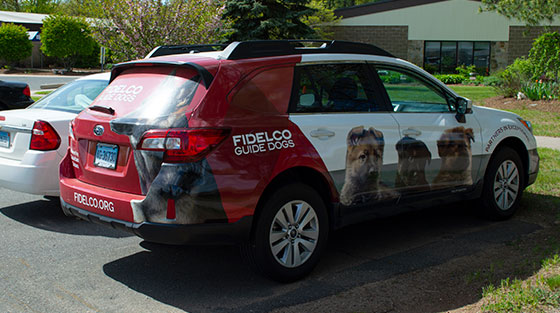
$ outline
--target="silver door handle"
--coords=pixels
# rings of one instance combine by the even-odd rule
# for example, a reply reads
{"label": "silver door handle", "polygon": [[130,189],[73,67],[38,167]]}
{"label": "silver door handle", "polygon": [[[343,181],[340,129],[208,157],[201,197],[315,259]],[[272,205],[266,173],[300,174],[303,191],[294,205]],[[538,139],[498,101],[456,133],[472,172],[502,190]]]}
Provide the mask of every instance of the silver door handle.
{"label": "silver door handle", "polygon": [[403,131],[403,135],[406,137],[417,137],[421,135],[422,133],[421,131],[416,129],[408,128]]}
{"label": "silver door handle", "polygon": [[310,135],[313,137],[319,137],[317,138],[326,137],[333,137],[335,134],[335,132],[324,129],[319,129],[311,131]]}

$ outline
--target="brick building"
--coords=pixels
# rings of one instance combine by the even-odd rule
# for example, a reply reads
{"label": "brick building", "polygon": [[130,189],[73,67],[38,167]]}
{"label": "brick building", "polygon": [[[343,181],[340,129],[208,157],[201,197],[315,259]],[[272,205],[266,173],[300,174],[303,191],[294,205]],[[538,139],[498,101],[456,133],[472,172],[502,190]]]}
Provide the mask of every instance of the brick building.
{"label": "brick building", "polygon": [[535,38],[545,31],[560,31],[560,20],[557,19],[543,27],[527,28],[523,22],[506,18],[494,12],[479,12],[480,1],[472,0],[384,0],[378,2],[336,10],[335,14],[342,17],[340,23],[333,27],[335,39],[357,41],[374,44],[401,58],[407,59],[431,72],[453,72],[458,65],[475,65],[480,72],[493,72],[510,64],[518,57],[527,55]]}

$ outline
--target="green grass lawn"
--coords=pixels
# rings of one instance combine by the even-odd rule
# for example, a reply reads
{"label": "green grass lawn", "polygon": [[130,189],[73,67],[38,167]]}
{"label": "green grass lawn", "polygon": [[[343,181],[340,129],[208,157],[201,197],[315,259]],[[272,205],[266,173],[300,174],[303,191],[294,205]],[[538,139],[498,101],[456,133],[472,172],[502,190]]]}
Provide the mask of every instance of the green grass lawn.
{"label": "green grass lawn", "polygon": [[487,98],[494,97],[498,95],[493,87],[482,86],[460,85],[451,85],[453,86],[448,86],[456,92],[461,96],[465,97],[472,100],[474,102],[478,102],[482,101]]}
{"label": "green grass lawn", "polygon": [[[539,136],[543,136],[560,137],[560,115],[556,113],[525,109],[506,109],[506,111],[516,113],[533,124],[534,135]],[[485,105],[484,99],[497,96],[498,95],[492,87],[480,86],[455,86],[449,86],[460,95],[468,98],[474,101],[478,105]]]}
{"label": "green grass lawn", "polygon": [[[483,289],[481,312],[501,312],[505,313],[516,312],[557,312],[560,307],[560,260],[557,248],[551,256],[542,259],[540,269],[533,275],[525,279],[519,279],[514,276],[502,280],[497,286],[490,285]],[[560,220],[558,209],[560,205],[560,151],[543,148],[539,148],[539,153],[541,160],[539,173],[537,181],[527,189],[523,201],[532,204],[527,209],[556,214],[556,220]]]}
{"label": "green grass lawn", "polygon": [[514,109],[510,110],[506,110],[515,113],[521,116],[522,118],[531,122],[533,126],[533,131],[534,135],[539,136],[543,136],[560,137],[560,115],[556,113],[550,112],[543,112],[534,110],[522,109]]}
{"label": "green grass lawn", "polygon": [[41,95],[46,95],[51,93],[53,91],[51,90],[46,90],[44,91],[39,91],[35,92],[36,94]]}
{"label": "green grass lawn", "polygon": [[38,91],[34,93],[35,95],[31,97],[34,101],[36,101],[40,99],[46,95],[47,95],[54,91],[52,90],[46,90],[42,91]]}

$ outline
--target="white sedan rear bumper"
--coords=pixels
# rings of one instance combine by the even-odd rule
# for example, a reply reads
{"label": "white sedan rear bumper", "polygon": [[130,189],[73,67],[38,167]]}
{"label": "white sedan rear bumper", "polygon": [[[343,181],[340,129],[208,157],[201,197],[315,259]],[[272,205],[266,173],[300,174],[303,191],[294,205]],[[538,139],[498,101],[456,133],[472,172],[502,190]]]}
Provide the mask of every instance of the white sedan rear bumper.
{"label": "white sedan rear bumper", "polygon": [[21,192],[42,195],[55,196],[59,196],[59,170],[58,166],[61,160],[61,156],[55,151],[40,151],[28,150],[25,154],[22,160],[13,160],[0,157],[0,187]]}

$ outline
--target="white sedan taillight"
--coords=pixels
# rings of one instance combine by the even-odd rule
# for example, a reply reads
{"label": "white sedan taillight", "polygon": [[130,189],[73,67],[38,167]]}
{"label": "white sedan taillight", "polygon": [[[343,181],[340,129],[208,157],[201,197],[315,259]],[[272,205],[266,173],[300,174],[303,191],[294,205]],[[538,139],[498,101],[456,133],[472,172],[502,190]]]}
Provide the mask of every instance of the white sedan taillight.
{"label": "white sedan taillight", "polygon": [[60,146],[61,141],[60,137],[54,128],[47,122],[39,120],[35,122],[33,126],[30,144],[30,150],[38,150],[42,151],[55,150]]}

